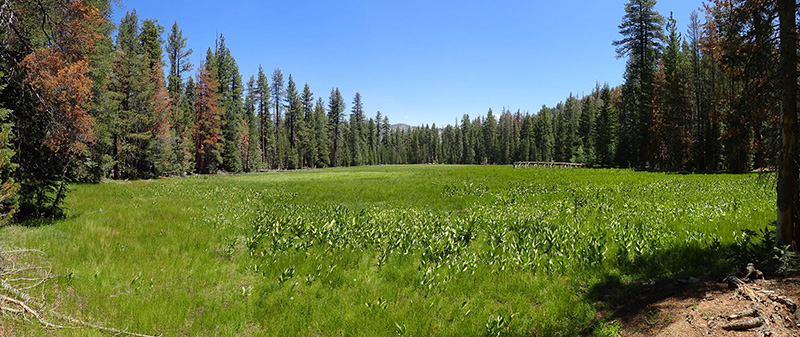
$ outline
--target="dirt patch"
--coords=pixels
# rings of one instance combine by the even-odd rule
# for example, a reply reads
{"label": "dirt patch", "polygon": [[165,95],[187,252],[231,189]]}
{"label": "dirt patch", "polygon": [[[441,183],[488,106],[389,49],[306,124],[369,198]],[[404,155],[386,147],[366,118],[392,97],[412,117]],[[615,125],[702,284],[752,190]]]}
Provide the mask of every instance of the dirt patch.
{"label": "dirt patch", "polygon": [[[755,293],[755,299],[751,300],[742,292],[732,289],[726,282],[691,279],[665,281],[641,284],[627,284],[615,283],[607,284],[601,291],[598,304],[603,319],[616,321],[622,326],[623,336],[678,336],[682,337],[703,336],[800,336],[800,311],[796,307],[800,299],[800,277],[795,276],[748,281],[746,286]],[[763,318],[762,325],[742,331],[727,331],[723,327],[732,323],[757,319]],[[739,313],[746,314],[741,317],[730,317]],[[756,312],[752,312],[754,304],[758,304]]]}

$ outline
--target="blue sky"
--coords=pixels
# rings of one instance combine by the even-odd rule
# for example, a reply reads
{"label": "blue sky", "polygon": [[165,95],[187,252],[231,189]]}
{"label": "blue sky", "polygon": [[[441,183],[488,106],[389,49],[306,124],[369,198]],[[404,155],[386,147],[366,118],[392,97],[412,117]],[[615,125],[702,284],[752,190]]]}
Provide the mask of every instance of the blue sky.
{"label": "blue sky", "polygon": [[[216,33],[222,33],[239,66],[245,82],[262,65],[267,73],[278,67],[300,84],[308,83],[316,97],[327,99],[332,87],[339,87],[349,104],[356,91],[361,93],[367,114],[372,117],[378,109],[389,116],[391,122],[417,125],[425,123],[449,124],[466,113],[474,116],[504,107],[535,112],[544,104],[551,106],[561,101],[571,92],[577,95],[588,93],[596,82],[621,83],[625,61],[617,58],[611,41],[619,38],[617,27],[624,12],[624,0],[536,1],[416,1],[291,0],[285,1],[129,0],[114,8],[113,18],[116,24],[126,11],[136,8],[140,18],[154,18],[168,30],[176,20],[194,53],[191,61],[198,66],[208,47],[213,47]],[[666,17],[672,10],[681,31],[685,32],[689,14],[702,5],[700,0],[661,0],[656,8]]]}

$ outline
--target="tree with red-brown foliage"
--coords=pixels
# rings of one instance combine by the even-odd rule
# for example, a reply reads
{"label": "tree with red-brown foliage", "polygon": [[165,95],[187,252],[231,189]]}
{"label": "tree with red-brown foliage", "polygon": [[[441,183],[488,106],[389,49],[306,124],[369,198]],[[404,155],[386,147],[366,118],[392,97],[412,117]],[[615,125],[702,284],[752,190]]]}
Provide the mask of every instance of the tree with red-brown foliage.
{"label": "tree with red-brown foliage", "polygon": [[215,81],[209,74],[205,64],[202,64],[198,70],[195,89],[195,123],[193,127],[193,139],[195,146],[195,166],[198,173],[206,174],[216,172],[220,167],[222,161],[221,150],[222,133],[221,126],[222,110],[218,107],[217,100],[217,85]]}
{"label": "tree with red-brown foliage", "polygon": [[717,91],[715,97],[708,97],[718,103],[720,120],[723,124],[721,140],[728,170],[741,172],[756,168],[766,167],[774,156],[774,146],[767,146],[767,142],[775,136],[770,126],[777,119],[778,101],[773,74],[777,72],[777,50],[774,44],[776,11],[775,2],[762,0],[756,1],[713,0],[705,8],[707,19],[705,26],[706,37],[704,41],[704,47],[708,54],[721,71],[719,83],[721,90]]}
{"label": "tree with red-brown foliage", "polygon": [[2,99],[13,112],[10,118],[14,125],[16,161],[19,166],[16,175],[17,181],[20,185],[20,204],[18,216],[23,218],[35,216],[57,216],[60,212],[59,206],[65,195],[65,184],[68,180],[71,169],[95,139],[93,124],[88,108],[93,98],[92,91],[93,82],[89,75],[91,58],[95,52],[95,43],[100,37],[97,27],[105,20],[98,10],[84,1],[77,0],[57,1],[35,1],[0,1],[0,26],[0,61],[7,72],[8,87],[2,94]]}

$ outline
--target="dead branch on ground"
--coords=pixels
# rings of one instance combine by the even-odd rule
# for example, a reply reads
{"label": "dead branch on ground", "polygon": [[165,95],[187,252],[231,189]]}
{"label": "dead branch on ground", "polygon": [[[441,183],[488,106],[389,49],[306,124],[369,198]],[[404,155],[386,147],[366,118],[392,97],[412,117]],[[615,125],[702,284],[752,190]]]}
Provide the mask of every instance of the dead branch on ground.
{"label": "dead branch on ground", "polygon": [[[43,251],[35,249],[20,249],[8,250],[0,248],[0,314],[16,320],[35,321],[47,329],[88,328],[109,333],[115,335],[126,335],[140,337],[155,337],[152,335],[142,334],[125,330],[108,327],[60,313],[47,303],[43,284],[54,277],[52,273],[52,266]],[[38,289],[41,293],[36,297],[29,292]],[[64,322],[63,326],[54,322]]]}

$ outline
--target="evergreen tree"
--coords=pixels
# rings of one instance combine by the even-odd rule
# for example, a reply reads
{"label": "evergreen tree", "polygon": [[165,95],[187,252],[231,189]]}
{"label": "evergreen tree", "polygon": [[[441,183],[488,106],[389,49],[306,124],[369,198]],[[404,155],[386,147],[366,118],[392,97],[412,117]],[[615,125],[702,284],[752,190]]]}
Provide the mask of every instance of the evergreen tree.
{"label": "evergreen tree", "polygon": [[325,109],[325,104],[322,98],[319,98],[316,103],[314,109],[314,129],[318,155],[315,161],[314,165],[321,167],[325,167],[330,166],[330,147],[328,133],[328,120]]}
{"label": "evergreen tree", "polygon": [[688,27],[689,60],[692,73],[691,75],[692,87],[691,93],[693,102],[694,114],[693,118],[694,124],[692,149],[693,169],[701,171],[708,171],[712,165],[710,156],[707,152],[712,146],[710,143],[716,142],[708,135],[711,124],[711,116],[709,116],[707,107],[709,103],[705,96],[706,94],[706,89],[704,85],[704,79],[706,75],[706,70],[704,65],[703,58],[701,44],[702,27],[698,17],[697,11],[693,11],[690,16],[690,23]]}
{"label": "evergreen tree", "polygon": [[142,158],[147,166],[151,166],[145,174],[149,176],[159,176],[169,172],[173,172],[177,169],[174,162],[173,137],[169,117],[170,113],[169,109],[171,104],[164,81],[163,70],[162,34],[165,29],[154,20],[146,19],[142,21],[142,27],[139,39],[145,58],[152,90],[149,94],[150,104],[153,116],[153,124],[150,128],[150,141],[146,150],[147,155]]}
{"label": "evergreen tree", "polygon": [[241,172],[243,168],[242,160],[243,156],[242,149],[242,136],[245,131],[243,118],[244,114],[242,102],[243,88],[241,76],[235,60],[226,45],[224,36],[220,34],[216,50],[214,54],[214,68],[218,85],[219,105],[223,111],[221,125],[223,133],[222,144],[222,155],[223,161],[222,169],[229,172]]}
{"label": "evergreen tree", "polygon": [[350,137],[351,166],[363,165],[363,151],[364,145],[363,128],[364,118],[363,105],[360,94],[356,92],[353,102],[353,107],[351,108],[350,125]]}
{"label": "evergreen tree", "polygon": [[247,93],[244,104],[245,114],[245,128],[246,132],[243,136],[243,142],[246,146],[243,150],[244,157],[243,160],[243,171],[250,172],[256,170],[261,163],[261,150],[259,133],[258,128],[258,122],[256,118],[256,107],[258,99],[258,93],[255,76],[251,75],[247,83]]}
{"label": "evergreen tree", "polygon": [[193,66],[188,59],[193,52],[191,48],[187,49],[186,38],[183,37],[182,30],[179,29],[177,22],[174,22],[167,39],[167,43],[165,48],[169,61],[170,68],[168,76],[169,90],[170,98],[177,102],[181,101],[183,74],[191,71]]}
{"label": "evergreen tree", "polygon": [[285,123],[289,146],[287,156],[289,168],[293,169],[301,167],[300,150],[300,136],[302,128],[303,116],[303,106],[291,74],[288,79],[286,90],[286,114]]}
{"label": "evergreen tree", "polygon": [[618,152],[618,163],[622,165],[632,164],[636,166],[646,166],[649,155],[649,147],[641,145],[649,143],[648,131],[652,121],[653,81],[663,39],[663,17],[654,9],[656,0],[630,0],[625,7],[625,14],[619,27],[623,39],[612,42],[617,49],[618,57],[628,57],[625,75],[625,83],[622,94],[623,105],[622,110],[622,119],[625,123],[621,127],[621,143]]}
{"label": "evergreen tree", "polygon": [[[4,108],[0,104],[0,226],[7,224],[12,221],[17,211],[18,205],[18,195],[19,185],[14,181],[14,176],[17,164],[12,161],[15,152],[12,146],[13,140],[12,127],[13,129],[13,123],[10,117],[12,111]],[[1,94],[6,86],[3,81],[4,73],[0,70],[0,92]]]}
{"label": "evergreen tree", "polygon": [[182,95],[181,110],[183,113],[180,120],[175,122],[173,125],[180,126],[183,130],[176,128],[176,133],[179,137],[176,141],[180,143],[174,147],[176,160],[180,165],[181,169],[185,172],[192,172],[195,168],[195,155],[194,142],[192,136],[192,131],[195,121],[195,83],[193,77],[189,76],[184,87],[184,92]]}
{"label": "evergreen tree", "polygon": [[319,160],[317,132],[315,131],[316,125],[313,94],[308,84],[306,83],[302,92],[301,101],[303,113],[303,117],[300,134],[301,136],[301,150],[303,159],[302,166],[311,167],[316,166],[316,164]]}
{"label": "evergreen tree", "polygon": [[490,108],[485,118],[485,122],[483,124],[483,148],[486,150],[483,154],[482,162],[485,163],[493,164],[497,163],[498,153],[496,143],[496,127],[497,123],[491,108]]}
{"label": "evergreen tree", "polygon": [[537,153],[536,161],[544,161],[546,162],[553,161],[554,155],[554,138],[552,120],[552,113],[547,107],[543,106],[536,118],[535,129]]}
{"label": "evergreen tree", "polygon": [[474,164],[476,159],[475,154],[475,149],[474,140],[472,133],[472,127],[469,115],[465,114],[462,118],[461,126],[462,138],[462,143],[463,147],[462,152],[462,157],[461,164]]}
{"label": "evergreen tree", "polygon": [[256,88],[257,94],[256,94],[259,124],[259,128],[261,151],[261,156],[262,166],[268,168],[275,167],[276,160],[275,156],[276,150],[276,140],[272,121],[270,114],[271,97],[270,96],[271,88],[262,67],[259,65]]}
{"label": "evergreen tree", "polygon": [[617,117],[612,96],[612,92],[607,83],[600,91],[601,106],[594,126],[596,137],[594,146],[594,150],[598,163],[605,166],[613,166],[615,157],[617,134]]}
{"label": "evergreen tree", "polygon": [[690,96],[689,85],[686,80],[690,74],[688,62],[685,52],[682,48],[682,39],[681,34],[677,32],[676,22],[671,14],[667,22],[667,41],[663,57],[662,67],[660,71],[663,81],[656,90],[660,95],[666,98],[664,110],[664,138],[663,143],[665,147],[664,165],[667,170],[683,170],[687,168],[691,160],[692,126],[692,101]]}
{"label": "evergreen tree", "polygon": [[190,171],[193,167],[192,159],[193,147],[191,139],[191,127],[193,122],[192,103],[187,103],[183,97],[184,91],[192,92],[194,89],[192,80],[192,85],[187,84],[185,90],[183,83],[183,74],[191,71],[193,66],[187,58],[193,53],[191,48],[187,49],[186,39],[175,21],[167,38],[165,49],[170,68],[167,78],[168,82],[168,93],[170,100],[170,105],[168,115],[168,121],[171,128],[170,133],[172,140],[172,154],[170,158],[174,170],[181,172]]}
{"label": "evergreen tree", "polygon": [[343,139],[347,139],[342,136],[342,131],[340,127],[342,124],[342,114],[346,108],[340,92],[338,88],[333,88],[331,92],[328,103],[328,119],[330,136],[331,138],[330,163],[333,167],[341,164],[341,156],[340,151],[342,148]]}
{"label": "evergreen tree", "polygon": [[[92,104],[92,93],[103,92],[102,83],[108,75],[108,60],[101,60],[110,54],[98,54],[98,46],[105,52],[108,24],[100,13],[108,13],[110,3],[98,0],[90,3],[82,1],[61,2],[20,0],[3,2],[0,35],[0,70],[5,72],[4,83],[7,87],[0,96],[0,102],[10,111],[16,153],[12,159],[18,166],[14,176],[20,187],[17,219],[36,217],[53,217],[62,215],[60,205],[66,194],[66,186],[75,170],[81,167],[84,156],[97,138],[94,128],[94,117],[99,117],[99,109],[112,108],[114,103],[104,94],[100,103]],[[106,165],[107,160],[100,155],[94,158],[100,160],[99,165]],[[102,133],[104,144],[109,137]],[[96,86],[93,80],[99,80]]]}
{"label": "evergreen tree", "polygon": [[521,130],[520,151],[519,150],[518,160],[525,161],[533,161],[537,159],[538,155],[538,148],[536,145],[535,118],[527,114],[523,119]]}
{"label": "evergreen tree", "polygon": [[585,151],[594,153],[594,146],[597,135],[595,126],[598,112],[596,101],[593,94],[583,98],[580,121],[578,129],[578,137],[581,141],[581,145],[584,150]]}
{"label": "evergreen tree", "polygon": [[395,158],[395,151],[393,150],[392,143],[391,125],[387,116],[383,115],[383,120],[381,124],[382,144],[385,150],[384,159],[383,163],[386,164],[392,163],[396,163]]}
{"label": "evergreen tree", "polygon": [[195,107],[196,121],[193,127],[193,138],[195,146],[195,157],[196,171],[202,174],[215,173],[222,163],[221,146],[222,138],[221,121],[223,113],[217,104],[217,90],[215,81],[206,68],[205,64],[202,64],[198,70],[195,92]]}
{"label": "evergreen tree", "polygon": [[139,35],[139,41],[141,45],[142,52],[147,59],[147,68],[149,69],[157,64],[163,67],[163,56],[162,45],[164,41],[160,38],[164,31],[164,27],[158,24],[155,20],[149,19],[144,19],[142,22],[141,32]]}
{"label": "evergreen tree", "polygon": [[[271,76],[270,94],[273,101],[273,111],[275,122],[274,126],[275,128],[274,132],[275,132],[276,145],[274,155],[279,162],[280,157],[278,154],[282,151],[280,141],[280,132],[282,123],[281,120],[283,103],[282,102],[284,91],[284,84],[283,75],[280,69],[275,69]],[[280,165],[275,166],[280,168]]]}
{"label": "evergreen tree", "polygon": [[504,108],[499,119],[498,146],[497,163],[504,164],[510,163],[513,159],[512,158],[514,151],[514,123],[512,114]]}
{"label": "evergreen tree", "polygon": [[558,135],[560,138],[560,148],[561,157],[556,160],[561,161],[572,161],[572,158],[577,147],[577,131],[578,127],[577,124],[580,114],[580,106],[577,98],[570,94],[565,102],[563,112],[560,117],[559,123],[560,131]]}
{"label": "evergreen tree", "polygon": [[146,20],[149,28],[141,34],[138,17],[135,10],[126,14],[121,20],[117,36],[117,52],[114,60],[109,88],[116,106],[116,116],[110,119],[114,142],[113,156],[116,163],[113,170],[115,178],[150,178],[156,174],[153,155],[150,151],[155,138],[152,132],[157,122],[157,117],[153,104],[157,86],[153,81],[152,71],[157,62],[149,53],[159,54],[153,44],[159,43],[152,38],[155,28],[152,21]]}

